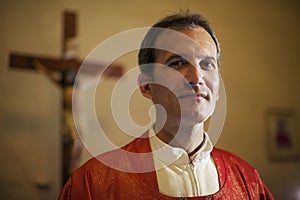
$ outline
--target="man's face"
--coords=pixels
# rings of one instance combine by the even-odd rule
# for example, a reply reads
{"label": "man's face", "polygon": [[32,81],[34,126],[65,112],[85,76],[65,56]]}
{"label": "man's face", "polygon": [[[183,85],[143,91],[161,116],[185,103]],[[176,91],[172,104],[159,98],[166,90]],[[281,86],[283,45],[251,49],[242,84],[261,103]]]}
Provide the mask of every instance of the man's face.
{"label": "man's face", "polygon": [[[153,83],[149,83],[148,92],[147,97],[152,99],[154,104],[158,104],[164,107],[167,115],[166,122],[162,127],[167,131],[176,131],[180,123],[184,126],[192,126],[204,122],[213,112],[218,99],[219,79],[219,73],[217,63],[217,51],[216,46],[210,35],[201,27],[177,31],[189,37],[184,38],[180,37],[175,33],[161,34],[157,39],[155,45],[158,49],[163,46],[164,50],[156,50],[156,65],[153,71]],[[163,114],[158,109],[157,122],[163,121]]]}

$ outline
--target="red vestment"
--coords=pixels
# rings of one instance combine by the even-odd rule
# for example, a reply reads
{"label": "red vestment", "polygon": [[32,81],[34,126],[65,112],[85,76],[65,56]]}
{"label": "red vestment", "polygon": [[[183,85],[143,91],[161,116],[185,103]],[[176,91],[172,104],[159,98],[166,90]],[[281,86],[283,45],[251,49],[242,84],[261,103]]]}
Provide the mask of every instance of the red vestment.
{"label": "red vestment", "polygon": [[[160,193],[159,191],[153,159],[149,156],[135,157],[130,157],[120,149],[104,154],[90,160],[74,172],[65,185],[60,195],[59,200],[96,200],[101,199],[108,200],[112,200],[159,199],[184,199],[182,198],[169,197]],[[190,197],[185,199],[192,199],[241,200],[251,199],[253,200],[274,199],[260,178],[258,172],[250,165],[238,157],[228,152],[214,148],[212,154],[218,172],[220,189],[217,193],[204,197]],[[147,153],[151,152],[151,148],[149,138],[139,138],[122,148],[128,152],[143,153]],[[138,170],[144,173],[132,173],[118,170],[111,166],[121,166],[124,171],[125,167],[127,171]],[[108,162],[110,166],[102,164]]]}

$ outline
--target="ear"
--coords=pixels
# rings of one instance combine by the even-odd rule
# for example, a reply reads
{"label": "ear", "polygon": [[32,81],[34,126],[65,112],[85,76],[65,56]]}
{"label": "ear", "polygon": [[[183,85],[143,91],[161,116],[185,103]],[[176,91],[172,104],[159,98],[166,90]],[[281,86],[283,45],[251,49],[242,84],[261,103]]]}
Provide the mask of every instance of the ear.
{"label": "ear", "polygon": [[149,99],[152,99],[152,93],[150,88],[149,85],[150,80],[149,77],[142,73],[140,73],[138,77],[138,84],[141,92],[143,96]]}

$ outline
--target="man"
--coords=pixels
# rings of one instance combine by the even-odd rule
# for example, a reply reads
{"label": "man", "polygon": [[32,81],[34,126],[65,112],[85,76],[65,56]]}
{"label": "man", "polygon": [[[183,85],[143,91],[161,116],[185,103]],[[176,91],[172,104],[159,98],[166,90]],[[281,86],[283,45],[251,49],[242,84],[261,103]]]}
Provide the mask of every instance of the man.
{"label": "man", "polygon": [[213,114],[219,95],[219,68],[220,50],[218,41],[208,22],[201,15],[185,13],[171,15],[158,22],[149,31],[143,41],[139,55],[139,63],[141,70],[139,81],[141,93],[147,98],[152,100],[156,108],[156,121],[152,128],[141,137],[136,139],[124,147],[104,154],[92,159],[75,171],[64,187],[59,199],[189,199],[273,199],[272,195],[262,182],[256,170],[243,160],[232,154],[213,147],[208,134],[204,130],[204,122]]}

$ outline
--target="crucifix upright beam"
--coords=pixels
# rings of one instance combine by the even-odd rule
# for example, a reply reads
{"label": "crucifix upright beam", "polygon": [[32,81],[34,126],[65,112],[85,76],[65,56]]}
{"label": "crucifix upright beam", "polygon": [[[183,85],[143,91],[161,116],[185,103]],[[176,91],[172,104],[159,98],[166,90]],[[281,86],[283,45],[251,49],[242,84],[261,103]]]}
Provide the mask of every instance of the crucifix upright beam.
{"label": "crucifix upright beam", "polygon": [[62,54],[66,53],[68,49],[67,48],[68,41],[71,39],[76,39],[77,35],[77,26],[76,28],[77,17],[76,13],[72,12],[65,12],[64,15],[64,25],[63,30],[64,28],[63,35],[62,40],[63,38],[62,45]]}
{"label": "crucifix upright beam", "polygon": [[[62,54],[59,58],[51,56],[27,54],[28,53],[20,53],[12,52],[9,56],[9,66],[12,68],[17,68],[21,69],[34,70],[44,74],[58,85],[61,89],[63,93],[62,106],[64,113],[62,126],[62,145],[63,153],[61,170],[62,168],[62,180],[65,182],[73,170],[72,164],[74,157],[78,156],[81,150],[81,145],[78,145],[80,142],[77,136],[76,130],[74,126],[74,121],[72,115],[72,103],[70,93],[72,91],[76,74],[81,65],[82,60],[78,59],[78,55],[76,53],[77,31],[77,14],[74,12],[66,11],[63,16],[64,23],[63,24],[62,50]],[[120,77],[123,73],[123,66],[116,64],[112,64],[104,71],[103,75],[107,77]],[[105,67],[104,63],[86,63],[91,66],[89,69],[96,69],[91,71],[91,75],[100,69]]]}

